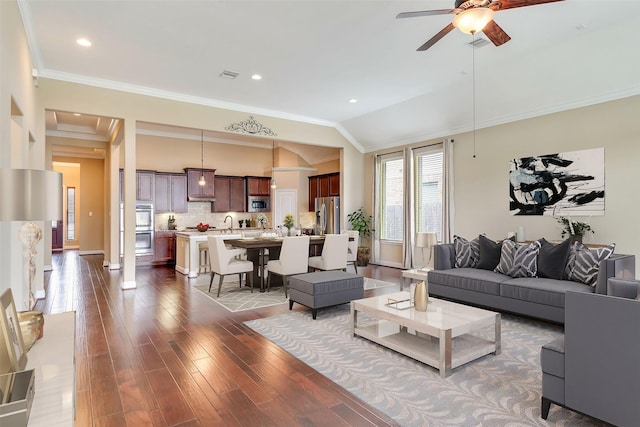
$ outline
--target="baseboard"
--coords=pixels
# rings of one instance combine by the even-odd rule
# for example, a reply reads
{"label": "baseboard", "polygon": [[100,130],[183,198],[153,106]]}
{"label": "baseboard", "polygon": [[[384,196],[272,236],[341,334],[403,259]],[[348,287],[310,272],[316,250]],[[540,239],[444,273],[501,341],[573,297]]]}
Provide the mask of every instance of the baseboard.
{"label": "baseboard", "polygon": [[121,265],[117,263],[111,263],[108,265],[108,269],[111,270],[119,270],[121,269]]}
{"label": "baseboard", "polygon": [[136,284],[135,279],[134,281],[130,281],[122,282],[121,289],[134,289],[137,287]]}
{"label": "baseboard", "polygon": [[104,255],[104,251],[102,250],[91,250],[89,251],[79,251],[79,253],[77,253],[81,256],[86,255]]}

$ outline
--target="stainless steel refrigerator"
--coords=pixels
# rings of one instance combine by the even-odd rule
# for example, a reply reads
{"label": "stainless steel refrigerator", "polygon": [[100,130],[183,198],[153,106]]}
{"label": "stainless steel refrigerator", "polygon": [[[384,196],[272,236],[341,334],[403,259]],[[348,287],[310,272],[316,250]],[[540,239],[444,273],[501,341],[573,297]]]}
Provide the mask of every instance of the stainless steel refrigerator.
{"label": "stainless steel refrigerator", "polygon": [[340,197],[321,197],[315,199],[316,227],[316,235],[333,234],[340,234]]}

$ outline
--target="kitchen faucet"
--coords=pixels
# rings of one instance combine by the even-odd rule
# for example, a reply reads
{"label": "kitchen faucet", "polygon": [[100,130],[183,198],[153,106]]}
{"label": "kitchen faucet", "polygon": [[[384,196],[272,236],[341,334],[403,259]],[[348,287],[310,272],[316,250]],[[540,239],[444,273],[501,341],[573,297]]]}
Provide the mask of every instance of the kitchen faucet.
{"label": "kitchen faucet", "polygon": [[233,217],[231,215],[227,215],[224,220],[225,225],[228,217],[230,220],[230,225],[229,229],[232,234],[233,230]]}

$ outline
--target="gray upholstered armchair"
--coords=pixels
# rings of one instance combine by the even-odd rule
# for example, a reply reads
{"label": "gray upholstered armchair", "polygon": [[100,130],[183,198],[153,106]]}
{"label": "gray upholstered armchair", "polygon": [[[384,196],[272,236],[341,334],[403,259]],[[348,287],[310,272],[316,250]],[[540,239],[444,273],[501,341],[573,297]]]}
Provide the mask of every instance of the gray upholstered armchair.
{"label": "gray upholstered armchair", "polygon": [[547,419],[551,402],[619,426],[640,426],[640,405],[637,400],[640,395],[640,299],[640,281],[610,278],[608,282],[608,295],[573,292],[567,292],[565,302],[565,336],[543,346],[541,353],[542,381],[542,418]]}

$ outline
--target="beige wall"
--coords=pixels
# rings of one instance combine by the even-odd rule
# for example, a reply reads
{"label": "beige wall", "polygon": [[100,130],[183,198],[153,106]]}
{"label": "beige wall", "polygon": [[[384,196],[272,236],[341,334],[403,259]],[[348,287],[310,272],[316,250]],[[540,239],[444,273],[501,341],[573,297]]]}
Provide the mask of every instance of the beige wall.
{"label": "beige wall", "polygon": [[[66,189],[71,186],[76,187],[76,242],[65,241],[65,246],[77,246],[81,254],[96,253],[101,253],[105,250],[104,241],[104,224],[107,217],[105,202],[104,161],[100,159],[94,159],[59,157],[54,157],[54,162],[59,162],[72,164],[76,163],[78,167],[54,165],[54,170],[63,173],[64,179],[65,196],[64,200],[66,209]],[[67,226],[65,217],[65,238]]]}
{"label": "beige wall", "polygon": [[[2,0],[0,4],[0,168],[22,168],[43,169],[45,164],[44,122],[39,123],[36,110],[36,89],[32,77],[33,65],[16,0]],[[28,297],[23,253],[25,249],[16,237],[22,222],[0,222],[0,240],[4,243],[0,247],[0,293],[11,287],[18,311],[27,308],[22,304]],[[49,223],[37,222],[43,228],[44,237],[36,247],[37,253],[34,259],[37,267],[33,285],[33,289],[37,297],[43,296],[43,272],[46,258],[50,264],[51,227]]]}
{"label": "beige wall", "polygon": [[[201,168],[201,142],[197,141],[142,135],[138,135],[136,139],[136,156],[138,169],[155,170],[165,172],[184,172],[184,168]],[[267,149],[210,142],[204,142],[204,168],[215,169],[217,174],[221,175],[244,176],[252,175],[261,176],[270,176],[272,163],[272,149]]]}
{"label": "beige wall", "polygon": [[[553,217],[521,216],[512,216],[509,212],[508,178],[509,160],[520,157],[605,147],[605,215],[587,219],[597,233],[586,238],[586,242],[607,244],[613,242],[617,245],[616,252],[640,255],[640,223],[637,219],[637,213],[640,208],[640,198],[634,188],[640,180],[640,170],[637,166],[640,155],[640,122],[637,118],[637,113],[640,109],[640,95],[615,101],[479,130],[476,133],[476,158],[473,158],[473,139],[471,133],[454,136],[455,204],[455,233],[470,238],[482,233],[494,238],[504,237],[510,231],[524,225],[527,239],[545,238],[555,240],[560,239],[560,231]],[[366,160],[368,189],[372,182],[372,159]],[[636,268],[640,274],[640,261],[637,256]],[[400,262],[399,258],[390,258],[388,262]]]}

